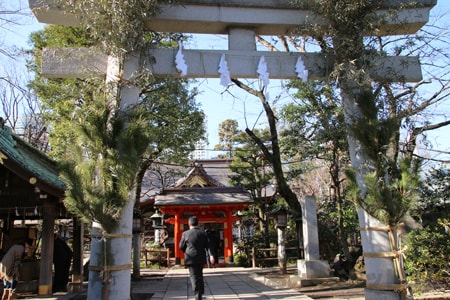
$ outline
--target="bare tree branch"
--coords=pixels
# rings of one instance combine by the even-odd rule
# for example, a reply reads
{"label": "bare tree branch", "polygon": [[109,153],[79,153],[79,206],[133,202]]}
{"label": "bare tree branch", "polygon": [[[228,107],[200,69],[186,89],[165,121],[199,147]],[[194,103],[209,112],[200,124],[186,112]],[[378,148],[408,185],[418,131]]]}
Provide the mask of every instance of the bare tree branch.
{"label": "bare tree branch", "polygon": [[271,51],[275,52],[279,52],[279,50],[272,44],[260,36],[258,34],[256,37],[256,40]]}

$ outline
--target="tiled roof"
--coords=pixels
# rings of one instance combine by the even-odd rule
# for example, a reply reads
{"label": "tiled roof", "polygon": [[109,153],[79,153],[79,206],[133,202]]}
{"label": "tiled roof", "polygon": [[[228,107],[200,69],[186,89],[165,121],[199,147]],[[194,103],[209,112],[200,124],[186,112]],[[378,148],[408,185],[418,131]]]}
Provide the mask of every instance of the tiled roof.
{"label": "tiled roof", "polygon": [[226,186],[211,176],[207,173],[203,164],[199,163],[195,163],[191,170],[187,174],[186,176],[178,180],[174,187],[163,189],[161,193],[155,197],[155,206],[182,206],[215,205],[229,205],[231,204],[246,205],[253,203],[250,193],[242,187],[238,187]]}
{"label": "tiled roof", "polygon": [[157,195],[155,199],[155,206],[184,206],[213,205],[218,205],[241,204],[249,204],[254,203],[249,193],[242,191],[239,193],[216,192],[206,193],[203,192],[198,189],[197,193],[193,192],[183,193],[172,193]]}
{"label": "tiled roof", "polygon": [[44,152],[39,151],[12,132],[10,128],[6,126],[2,126],[0,129],[0,164],[8,169],[15,174],[41,190],[58,198],[63,198],[66,187],[64,182],[59,178],[56,163],[43,153]]}
{"label": "tiled roof", "polygon": [[225,185],[215,179],[206,172],[203,166],[199,164],[195,164],[193,168],[189,171],[185,177],[181,178],[175,183],[174,188],[187,187],[199,186],[206,187],[219,187]]}

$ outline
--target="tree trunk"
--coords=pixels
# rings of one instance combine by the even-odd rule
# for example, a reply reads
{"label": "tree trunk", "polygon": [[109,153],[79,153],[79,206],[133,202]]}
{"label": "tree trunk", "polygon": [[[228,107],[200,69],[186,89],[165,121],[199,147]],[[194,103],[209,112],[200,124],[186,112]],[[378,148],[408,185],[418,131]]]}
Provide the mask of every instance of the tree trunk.
{"label": "tree trunk", "polygon": [[301,219],[296,219],[295,221],[296,229],[297,245],[298,257],[296,258],[300,259],[304,259],[304,252],[303,233],[303,223]]}
{"label": "tree trunk", "polygon": [[338,219],[338,225],[339,231],[338,229],[339,242],[341,246],[343,252],[345,256],[350,262],[354,263],[357,259],[357,257],[352,257],[354,256],[350,253],[349,246],[349,245],[347,241],[347,237],[345,236],[344,227],[344,218],[343,213],[342,202],[341,198],[337,197],[335,197],[334,201],[335,201],[337,205]]}
{"label": "tree trunk", "polygon": [[140,278],[140,255],[141,249],[140,245],[141,241],[140,237],[140,233],[133,233],[133,242],[132,240],[133,247],[132,245],[133,253],[133,271],[132,276],[134,280],[139,280]]}

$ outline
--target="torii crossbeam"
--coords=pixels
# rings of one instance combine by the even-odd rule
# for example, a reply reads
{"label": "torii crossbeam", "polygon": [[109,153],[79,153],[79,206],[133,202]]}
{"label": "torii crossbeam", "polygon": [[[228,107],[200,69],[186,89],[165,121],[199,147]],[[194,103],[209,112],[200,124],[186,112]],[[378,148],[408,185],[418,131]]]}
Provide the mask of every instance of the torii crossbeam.
{"label": "torii crossbeam", "polygon": [[[295,62],[301,57],[309,74],[309,79],[323,79],[332,68],[333,58],[317,53],[303,53],[256,51],[255,35],[276,35],[295,34],[296,29],[311,23],[326,25],[326,21],[314,16],[311,12],[293,8],[287,0],[253,0],[247,1],[231,0],[184,0],[174,5],[161,4],[162,13],[150,18],[146,23],[146,29],[161,32],[205,33],[214,34],[229,34],[228,50],[184,50],[184,56],[188,66],[186,78],[219,78],[218,68],[221,56],[225,55],[229,66],[230,76],[237,78],[257,78],[256,68],[261,55],[265,57],[271,79],[296,79]],[[44,50],[42,75],[49,77],[76,77],[103,76],[106,71],[107,56],[85,49],[72,49],[68,50]],[[406,0],[398,1],[385,1],[385,5],[376,13],[381,16],[385,16],[385,21],[380,27],[380,33],[385,35],[412,33],[416,31],[428,21],[429,12],[437,0],[421,0],[415,8],[399,9],[394,19],[388,10],[410,2]],[[373,61],[370,76],[376,80],[417,82],[422,78],[419,60],[415,57],[380,57]],[[156,76],[180,76],[174,63],[177,50],[165,49],[149,49],[144,65]],[[40,22],[73,26],[79,25],[77,16],[68,14],[51,5],[52,0],[30,0],[30,6]]]}

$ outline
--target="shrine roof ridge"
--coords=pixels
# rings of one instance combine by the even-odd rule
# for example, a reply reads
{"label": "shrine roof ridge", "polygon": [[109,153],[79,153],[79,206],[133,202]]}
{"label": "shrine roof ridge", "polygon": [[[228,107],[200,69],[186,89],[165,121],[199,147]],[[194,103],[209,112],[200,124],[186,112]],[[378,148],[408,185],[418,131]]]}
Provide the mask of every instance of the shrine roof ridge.
{"label": "shrine roof ridge", "polygon": [[223,186],[214,186],[212,187],[202,187],[180,188],[166,188],[161,191],[160,195],[175,194],[190,194],[194,193],[197,194],[220,193],[243,193],[248,194],[248,190],[247,192],[244,187],[240,186],[235,187]]}

